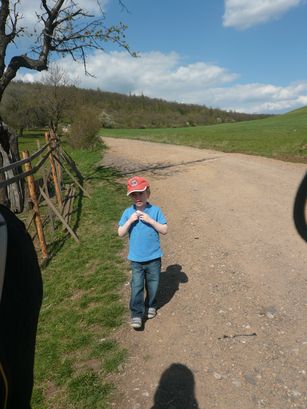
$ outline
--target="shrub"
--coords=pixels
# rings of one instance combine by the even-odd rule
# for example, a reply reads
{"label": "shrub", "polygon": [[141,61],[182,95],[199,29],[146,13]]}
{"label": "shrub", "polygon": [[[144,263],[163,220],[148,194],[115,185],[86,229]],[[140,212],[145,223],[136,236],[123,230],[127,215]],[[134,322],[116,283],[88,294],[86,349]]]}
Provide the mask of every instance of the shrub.
{"label": "shrub", "polygon": [[112,117],[111,115],[104,111],[102,111],[99,116],[100,123],[101,127],[106,128],[114,128],[115,126],[115,122]]}
{"label": "shrub", "polygon": [[70,131],[68,137],[68,141],[71,146],[76,149],[83,148],[88,148],[94,145],[96,140],[96,136],[100,126],[99,114],[95,108],[91,107],[85,107],[83,106],[76,111],[75,116],[72,122]]}

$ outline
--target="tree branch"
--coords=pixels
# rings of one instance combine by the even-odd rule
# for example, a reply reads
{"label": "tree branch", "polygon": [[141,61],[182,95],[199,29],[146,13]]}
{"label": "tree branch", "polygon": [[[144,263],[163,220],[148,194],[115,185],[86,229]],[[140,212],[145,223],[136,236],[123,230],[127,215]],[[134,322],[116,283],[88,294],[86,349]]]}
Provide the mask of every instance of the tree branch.
{"label": "tree branch", "polygon": [[[17,72],[21,67],[39,71],[46,70],[51,53],[58,53],[62,55],[68,54],[76,61],[82,61],[85,73],[89,74],[86,63],[87,56],[91,49],[96,49],[104,51],[105,42],[111,42],[128,51],[131,55],[135,56],[125,39],[124,33],[127,28],[123,23],[109,27],[105,26],[105,15],[99,2],[97,2],[100,7],[101,18],[95,17],[79,6],[77,0],[57,0],[52,3],[54,7],[50,7],[47,0],[41,0],[41,12],[36,14],[39,22],[43,24],[43,28],[37,35],[32,46],[29,47],[29,54],[19,55],[13,57],[6,68],[5,65],[5,59],[8,45],[14,42],[14,39],[23,33],[24,28],[18,28],[18,22],[21,18],[17,11],[17,7],[22,0],[15,0],[10,10],[10,0],[2,0],[0,8],[0,100],[6,87],[12,79],[16,77]],[[5,30],[8,26],[9,19],[11,31],[10,34],[6,34]],[[123,6],[122,0],[117,1]]]}

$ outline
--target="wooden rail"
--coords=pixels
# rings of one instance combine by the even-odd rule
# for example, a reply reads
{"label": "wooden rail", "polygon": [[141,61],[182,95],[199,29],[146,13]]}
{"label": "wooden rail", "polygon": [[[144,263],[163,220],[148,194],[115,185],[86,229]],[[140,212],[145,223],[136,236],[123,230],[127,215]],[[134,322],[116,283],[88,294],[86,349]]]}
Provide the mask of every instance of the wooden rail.
{"label": "wooden rail", "polygon": [[[53,214],[61,222],[64,228],[72,237],[75,241],[79,243],[79,239],[75,231],[70,227],[69,223],[72,212],[72,205],[74,197],[77,193],[77,189],[82,192],[85,196],[91,197],[81,184],[78,179],[80,172],[76,170],[75,164],[68,154],[63,149],[59,139],[55,136],[46,131],[45,136],[46,143],[30,156],[28,151],[21,152],[23,159],[0,168],[0,175],[2,175],[0,182],[0,189],[5,189],[10,185],[21,180],[26,180],[30,201],[32,204],[32,213],[26,226],[28,230],[34,219],[36,230],[34,237],[38,237],[43,259],[48,258],[48,253],[44,230],[45,223],[41,214],[41,207],[47,205],[48,209],[48,213],[47,217],[50,221],[53,227]],[[66,192],[65,186],[62,181],[62,175],[64,171],[72,182]],[[34,179],[40,169],[42,169],[43,187],[39,186],[38,181]],[[7,174],[14,169],[23,167],[23,171],[13,176],[7,178]],[[56,202],[49,196],[49,185],[52,184],[55,192]],[[40,158],[37,164],[33,166],[33,160]],[[46,169],[46,161],[49,159],[48,169]],[[76,177],[73,173],[77,173]]]}

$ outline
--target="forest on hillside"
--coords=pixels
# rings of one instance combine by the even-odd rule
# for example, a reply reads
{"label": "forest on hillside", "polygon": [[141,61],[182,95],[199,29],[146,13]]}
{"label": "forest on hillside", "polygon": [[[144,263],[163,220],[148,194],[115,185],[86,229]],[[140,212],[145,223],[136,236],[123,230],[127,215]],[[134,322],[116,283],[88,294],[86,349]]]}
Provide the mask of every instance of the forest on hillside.
{"label": "forest on hillside", "polygon": [[57,129],[59,125],[63,126],[72,123],[74,118],[83,110],[90,111],[99,121],[101,127],[112,128],[147,128],[182,127],[244,121],[267,117],[269,115],[256,115],[223,110],[216,108],[190,104],[185,104],[157,99],[144,96],[128,95],[97,90],[80,88],[75,85],[67,84],[55,75],[40,83],[28,83],[14,80],[7,88],[1,103],[0,112],[1,116],[6,123],[17,130],[22,134],[23,129],[30,129],[51,126]]}

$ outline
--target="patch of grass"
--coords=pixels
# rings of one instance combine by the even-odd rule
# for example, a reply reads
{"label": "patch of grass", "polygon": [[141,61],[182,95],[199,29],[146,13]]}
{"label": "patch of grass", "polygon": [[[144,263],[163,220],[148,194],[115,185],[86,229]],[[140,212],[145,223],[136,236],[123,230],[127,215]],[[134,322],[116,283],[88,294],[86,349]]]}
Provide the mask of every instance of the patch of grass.
{"label": "patch of grass", "polygon": [[69,396],[70,400],[78,406],[75,406],[84,409],[90,409],[94,408],[101,409],[106,409],[106,399],[110,393],[113,389],[113,385],[106,383],[102,383],[100,377],[92,371],[88,371],[70,380],[68,384]]}
{"label": "patch of grass", "polygon": [[77,243],[60,229],[54,238],[48,237],[49,250],[54,250],[54,255],[48,265],[43,268],[44,296],[39,323],[36,349],[35,372],[35,383],[31,405],[36,409],[59,408],[106,408],[106,400],[113,386],[106,381],[106,374],[114,371],[125,358],[126,354],[112,337],[114,329],[122,324],[126,308],[122,303],[120,293],[126,277],[126,266],[121,254],[124,243],[117,235],[117,222],[128,201],[123,187],[116,182],[116,172],[98,166],[101,156],[101,148],[93,151],[82,150],[70,152],[85,180],[85,186],[91,195],[91,199],[85,198],[76,202],[76,207],[72,224],[76,226],[81,243]]}
{"label": "patch of grass", "polygon": [[116,353],[112,356],[106,359],[104,363],[104,369],[108,372],[112,372],[116,371],[119,365],[123,362],[127,355],[127,352],[122,350],[123,351],[116,351]]}
{"label": "patch of grass", "polygon": [[31,131],[28,132],[24,134],[26,135],[18,138],[18,143],[20,152],[25,150],[29,150],[30,154],[38,150],[38,143],[42,147],[45,143],[44,133],[41,130],[40,132],[35,134],[36,135],[32,135]]}
{"label": "patch of grass", "polygon": [[120,137],[125,138],[145,140],[157,142],[176,144],[227,152],[237,152],[258,155],[291,161],[307,162],[307,107],[282,115],[268,118],[236,123],[231,123],[207,126],[203,126],[183,128],[147,129],[104,129],[99,132],[103,136]]}

